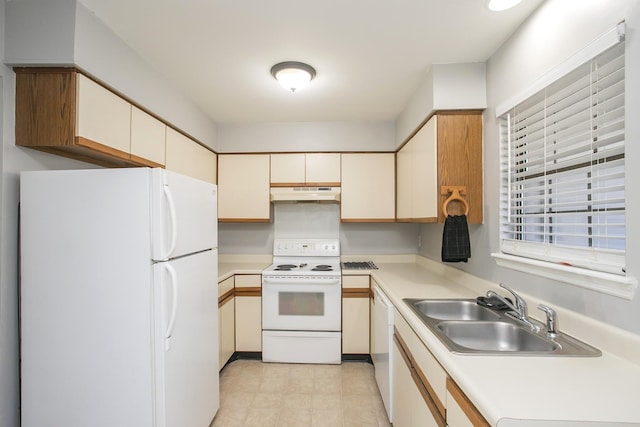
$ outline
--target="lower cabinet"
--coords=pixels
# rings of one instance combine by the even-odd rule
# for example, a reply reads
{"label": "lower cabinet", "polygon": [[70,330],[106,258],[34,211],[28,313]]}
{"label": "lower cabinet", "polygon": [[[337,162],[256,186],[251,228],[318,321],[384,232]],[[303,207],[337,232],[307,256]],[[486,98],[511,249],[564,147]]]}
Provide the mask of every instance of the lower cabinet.
{"label": "lower cabinet", "polygon": [[393,427],[415,426],[460,427],[485,427],[489,425],[482,415],[447,373],[396,309],[394,318],[393,373],[393,379],[392,395],[394,411]]}
{"label": "lower cabinet", "polygon": [[235,275],[235,350],[239,352],[258,352],[262,351],[261,302],[261,275]]}
{"label": "lower cabinet", "polygon": [[468,398],[451,378],[447,378],[447,408],[446,417],[448,426],[455,427],[489,427],[489,423],[484,418]]}
{"label": "lower cabinet", "polygon": [[370,294],[369,275],[358,275],[350,276],[343,276],[342,283],[343,290],[342,295],[342,354],[362,354],[366,355],[370,353]]}
{"label": "lower cabinet", "polygon": [[235,350],[235,309],[234,286],[234,277],[232,276],[218,284],[219,295],[218,300],[219,340],[219,369],[222,369],[233,354]]}
{"label": "lower cabinet", "polygon": [[415,426],[436,427],[446,427],[445,420],[433,401],[421,379],[415,363],[408,351],[406,343],[396,333],[394,337],[393,354],[393,382],[392,389],[393,413],[393,427],[411,427]]}

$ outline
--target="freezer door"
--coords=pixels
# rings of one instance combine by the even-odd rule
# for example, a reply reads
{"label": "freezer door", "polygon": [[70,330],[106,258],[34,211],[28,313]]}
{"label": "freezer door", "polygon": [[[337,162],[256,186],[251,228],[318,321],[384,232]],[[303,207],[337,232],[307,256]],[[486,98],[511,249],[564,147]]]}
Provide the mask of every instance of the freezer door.
{"label": "freezer door", "polygon": [[218,343],[217,262],[217,251],[211,250],[154,265],[154,292],[156,323],[156,375],[158,420],[164,421],[159,427],[208,426],[217,412],[219,405]]}
{"label": "freezer door", "polygon": [[153,229],[152,246],[152,258],[157,261],[161,261],[197,252],[205,249],[217,247],[217,186],[213,184],[161,169],[152,169],[152,225]]}

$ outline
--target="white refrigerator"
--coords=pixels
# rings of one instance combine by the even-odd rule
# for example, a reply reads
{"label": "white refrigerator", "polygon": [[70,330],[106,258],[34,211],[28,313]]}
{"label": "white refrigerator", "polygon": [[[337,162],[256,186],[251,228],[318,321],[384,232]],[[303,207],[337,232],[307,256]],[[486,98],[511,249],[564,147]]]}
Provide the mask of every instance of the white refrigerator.
{"label": "white refrigerator", "polygon": [[208,427],[219,408],[217,265],[217,189],[215,185],[160,169],[132,168],[88,170],[22,172],[20,179],[20,259],[21,418],[23,427],[63,426],[68,427]]}

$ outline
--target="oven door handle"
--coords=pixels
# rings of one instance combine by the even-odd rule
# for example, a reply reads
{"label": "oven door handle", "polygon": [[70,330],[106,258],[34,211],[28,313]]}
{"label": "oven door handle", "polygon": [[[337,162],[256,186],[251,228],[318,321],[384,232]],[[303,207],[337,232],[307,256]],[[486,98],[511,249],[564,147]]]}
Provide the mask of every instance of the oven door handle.
{"label": "oven door handle", "polygon": [[271,278],[263,277],[263,284],[266,285],[321,285],[335,285],[340,284],[341,279],[338,278],[334,279],[305,279],[301,282],[297,282],[291,278],[284,281],[280,279]]}

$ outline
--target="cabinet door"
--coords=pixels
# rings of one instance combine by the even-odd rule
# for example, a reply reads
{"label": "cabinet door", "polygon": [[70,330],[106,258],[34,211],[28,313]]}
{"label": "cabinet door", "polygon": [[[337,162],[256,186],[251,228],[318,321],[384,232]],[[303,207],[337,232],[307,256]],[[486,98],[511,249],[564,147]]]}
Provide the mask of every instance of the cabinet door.
{"label": "cabinet door", "polygon": [[270,221],[269,176],[270,155],[266,154],[244,155],[222,155],[218,155],[218,199],[219,221],[225,222],[266,222]]}
{"label": "cabinet door", "polygon": [[411,375],[410,369],[403,358],[402,353],[399,351],[397,343],[394,343],[392,347],[393,355],[393,374],[392,389],[393,427],[410,427],[412,424],[412,403],[411,392],[415,387]]}
{"label": "cabinet door", "polygon": [[261,343],[262,339],[261,320],[261,297],[239,296],[235,298],[236,322],[235,330],[236,334],[236,351],[243,352],[260,352],[262,349]]}
{"label": "cabinet door", "polygon": [[296,154],[271,154],[270,157],[271,164],[270,179],[271,184],[275,186],[290,186],[305,185],[305,153],[298,153]]}
{"label": "cabinet door", "polygon": [[369,275],[344,275],[342,282],[342,353],[347,354],[369,354],[369,325],[370,319],[369,317],[370,279]]}
{"label": "cabinet door", "polygon": [[219,324],[219,369],[222,369],[233,354],[235,350],[235,313],[234,286],[234,278],[233,276],[226,279],[218,284]]}
{"label": "cabinet door", "polygon": [[447,378],[447,406],[446,417],[447,425],[451,427],[488,427],[490,425],[482,415],[468,398],[451,378]]}
{"label": "cabinet door", "polygon": [[412,218],[419,220],[428,220],[435,221],[438,215],[437,211],[438,207],[438,196],[439,190],[437,187],[438,183],[437,150],[437,116],[433,116],[418,132],[412,139],[412,181],[413,183],[411,191],[412,207]]}
{"label": "cabinet door", "polygon": [[258,352],[262,351],[262,332],[261,319],[262,315],[261,298],[261,275],[235,275],[235,308],[236,312],[235,329],[235,337],[236,351],[243,352]]}
{"label": "cabinet door", "polygon": [[341,180],[341,172],[340,168],[341,162],[341,157],[339,153],[309,153],[305,155],[305,178],[307,185],[340,186]]}
{"label": "cabinet door", "polygon": [[341,165],[342,184],[341,207],[341,218],[343,222],[395,222],[395,158],[394,153],[352,153],[342,154]]}
{"label": "cabinet door", "polygon": [[216,156],[215,154],[184,135],[171,128],[167,128],[166,135],[166,168],[170,170],[208,182],[215,183],[216,167]]}
{"label": "cabinet door", "polygon": [[154,167],[164,167],[165,163],[165,146],[166,130],[167,126],[159,120],[136,107],[132,105],[131,114],[131,158],[143,165]]}
{"label": "cabinet door", "polygon": [[413,150],[414,140],[410,139],[396,154],[396,189],[397,199],[396,216],[399,221],[407,222],[412,220],[413,216],[413,188],[414,184],[413,173]]}
{"label": "cabinet door", "polygon": [[230,298],[219,307],[219,369],[222,369],[226,363],[231,357],[235,350],[235,298]]}
{"label": "cabinet door", "polygon": [[77,74],[77,101],[76,136],[113,149],[109,154],[128,160],[130,156],[131,104],[105,88],[83,75]]}

